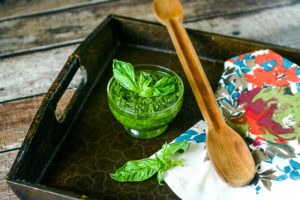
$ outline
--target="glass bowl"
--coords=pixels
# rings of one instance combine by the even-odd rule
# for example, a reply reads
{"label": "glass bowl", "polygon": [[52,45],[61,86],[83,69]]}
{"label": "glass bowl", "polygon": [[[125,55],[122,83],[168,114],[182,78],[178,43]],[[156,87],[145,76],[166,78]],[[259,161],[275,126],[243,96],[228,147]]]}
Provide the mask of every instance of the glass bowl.
{"label": "glass bowl", "polygon": [[157,71],[175,76],[178,80],[181,87],[178,91],[177,95],[178,99],[172,104],[168,107],[164,108],[163,110],[150,112],[133,112],[125,109],[117,105],[117,103],[113,100],[111,92],[111,88],[115,80],[114,76],[110,79],[107,87],[108,103],[111,111],[116,119],[124,126],[126,131],[131,135],[135,137],[144,139],[151,138],[158,136],[164,132],[167,128],[168,124],[174,119],[180,110],[183,100],[184,86],[182,81],[180,77],[173,71],[167,68],[161,66],[149,64],[144,64],[140,65],[135,65],[134,68],[136,72],[141,71]]}

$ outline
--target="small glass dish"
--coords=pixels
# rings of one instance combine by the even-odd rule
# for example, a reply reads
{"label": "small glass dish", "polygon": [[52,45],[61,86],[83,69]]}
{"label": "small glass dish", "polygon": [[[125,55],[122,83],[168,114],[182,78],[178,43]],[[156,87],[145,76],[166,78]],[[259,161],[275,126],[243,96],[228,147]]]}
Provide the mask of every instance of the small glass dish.
{"label": "small glass dish", "polygon": [[158,71],[161,73],[165,73],[174,76],[178,79],[179,83],[177,82],[179,85],[177,93],[177,99],[174,103],[160,111],[146,112],[134,112],[126,110],[116,104],[112,97],[111,88],[115,80],[114,76],[110,79],[107,88],[108,102],[110,109],[117,120],[124,126],[126,131],[131,135],[138,138],[146,139],[156,137],[160,135],[167,129],[168,125],[176,116],[180,110],[183,100],[184,86],[182,81],[180,77],[173,71],[167,68],[161,66],[149,64],[143,64],[139,65],[135,65],[134,68],[136,72],[141,71]]}

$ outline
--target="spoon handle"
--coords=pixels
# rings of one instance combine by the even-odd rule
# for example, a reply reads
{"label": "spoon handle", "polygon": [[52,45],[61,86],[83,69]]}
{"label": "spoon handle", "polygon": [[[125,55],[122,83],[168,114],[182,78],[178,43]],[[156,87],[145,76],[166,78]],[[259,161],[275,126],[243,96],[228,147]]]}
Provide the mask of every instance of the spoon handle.
{"label": "spoon handle", "polygon": [[218,105],[211,87],[202,66],[197,54],[182,23],[182,19],[178,18],[171,18],[166,25],[179,58],[189,82],[202,114],[208,126],[209,127],[213,127],[218,130],[225,124],[224,120]]}

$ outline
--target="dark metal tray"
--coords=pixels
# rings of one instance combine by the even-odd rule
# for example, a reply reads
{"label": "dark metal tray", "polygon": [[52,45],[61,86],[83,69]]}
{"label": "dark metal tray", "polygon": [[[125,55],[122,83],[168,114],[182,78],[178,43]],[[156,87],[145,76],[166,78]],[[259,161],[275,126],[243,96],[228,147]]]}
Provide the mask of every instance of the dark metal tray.
{"label": "dark metal tray", "polygon": [[[155,178],[139,183],[119,183],[109,177],[109,173],[114,171],[128,161],[148,157],[157,151],[165,141],[171,141],[195,123],[202,118],[172,45],[165,27],[155,23],[114,16],[108,16],[80,45],[70,57],[60,73],[45,96],[28,132],[23,144],[8,176],[8,183],[20,199],[80,199],[84,198],[97,199],[179,199],[167,186],[163,187],[158,185]],[[183,79],[185,87],[184,102],[180,113],[169,126],[166,132],[157,138],[146,140],[136,139],[125,132],[121,124],[114,119],[107,105],[106,86],[112,74],[112,58],[115,58],[136,64],[148,63],[162,65],[170,68],[177,72]],[[300,51],[246,40],[193,30],[187,30],[202,62],[205,71],[214,90],[217,88],[218,81],[223,69],[223,64],[226,59],[239,54],[259,49],[271,49],[296,63],[300,63]],[[57,121],[55,115],[55,107],[81,64],[84,73],[83,80],[70,102],[61,118]]]}

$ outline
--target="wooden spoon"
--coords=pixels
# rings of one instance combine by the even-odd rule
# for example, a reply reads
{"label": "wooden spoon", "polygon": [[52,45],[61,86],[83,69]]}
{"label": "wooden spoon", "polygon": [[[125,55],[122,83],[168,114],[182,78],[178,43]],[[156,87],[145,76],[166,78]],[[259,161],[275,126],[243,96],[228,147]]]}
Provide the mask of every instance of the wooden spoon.
{"label": "wooden spoon", "polygon": [[[183,68],[196,99],[199,107],[206,122],[208,127],[208,131],[206,141],[206,147],[211,161],[218,175],[228,184],[234,186],[241,186],[247,184],[254,178],[255,172],[255,166],[253,158],[245,142],[240,135],[230,128],[226,123],[219,108],[212,90],[201,64],[196,52],[182,23],[183,17],[183,9],[180,2],[177,0],[154,0],[152,6],[153,6],[153,10],[158,20],[167,27],[169,33]],[[199,169],[199,173],[201,173],[201,169]]]}

